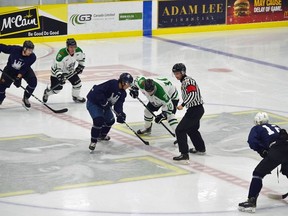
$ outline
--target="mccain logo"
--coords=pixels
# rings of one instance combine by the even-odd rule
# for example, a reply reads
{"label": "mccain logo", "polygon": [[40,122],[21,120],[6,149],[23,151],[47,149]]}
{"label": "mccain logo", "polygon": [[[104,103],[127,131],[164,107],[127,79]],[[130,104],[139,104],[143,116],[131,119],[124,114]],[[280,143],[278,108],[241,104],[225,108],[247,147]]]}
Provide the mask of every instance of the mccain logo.
{"label": "mccain logo", "polygon": [[2,36],[14,34],[28,31],[35,30],[40,28],[39,16],[38,13],[37,8],[28,8],[30,9],[21,10],[8,13],[0,15],[0,36]]}

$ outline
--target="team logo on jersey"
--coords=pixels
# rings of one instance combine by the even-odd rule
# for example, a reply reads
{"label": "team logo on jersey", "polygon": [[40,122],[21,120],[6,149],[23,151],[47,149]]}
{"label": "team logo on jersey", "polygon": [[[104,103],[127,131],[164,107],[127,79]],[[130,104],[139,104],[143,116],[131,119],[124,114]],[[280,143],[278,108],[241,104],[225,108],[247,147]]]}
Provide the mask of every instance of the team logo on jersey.
{"label": "team logo on jersey", "polygon": [[109,102],[113,105],[117,102],[120,97],[120,96],[116,94],[115,96],[113,92],[112,95],[108,98],[108,102]]}
{"label": "team logo on jersey", "polygon": [[66,69],[70,72],[73,72],[74,71],[75,63],[75,62],[71,62],[71,63],[67,65]]}
{"label": "team logo on jersey", "polygon": [[21,68],[24,64],[24,63],[20,61],[16,62],[16,60],[13,61],[15,62],[11,65],[14,69],[18,70],[22,69]]}
{"label": "team logo on jersey", "polygon": [[56,58],[58,60],[60,60],[62,57],[61,53],[59,53]]}

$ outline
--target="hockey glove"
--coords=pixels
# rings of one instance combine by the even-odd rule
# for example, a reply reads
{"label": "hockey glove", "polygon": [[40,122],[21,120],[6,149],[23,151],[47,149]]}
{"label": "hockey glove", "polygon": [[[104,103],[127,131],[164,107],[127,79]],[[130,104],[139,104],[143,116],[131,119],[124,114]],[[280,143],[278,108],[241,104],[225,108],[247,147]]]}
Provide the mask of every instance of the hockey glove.
{"label": "hockey glove", "polygon": [[21,81],[22,79],[18,77],[16,77],[14,81],[14,84],[18,89],[21,85]]}
{"label": "hockey glove", "polygon": [[139,95],[139,91],[135,89],[130,89],[130,92],[129,93],[132,98],[137,98]]}
{"label": "hockey glove", "polygon": [[279,135],[279,139],[280,141],[284,141],[288,140],[288,135],[286,130],[284,129],[280,129]]}
{"label": "hockey glove", "polygon": [[258,152],[262,158],[264,158],[268,155],[268,151],[264,149],[265,150],[262,150]]}
{"label": "hockey glove", "polygon": [[167,118],[167,114],[164,112],[162,112],[162,113],[156,116],[155,118],[155,122],[159,124],[164,120],[168,119]]}
{"label": "hockey glove", "polygon": [[74,72],[77,74],[81,74],[82,73],[84,68],[86,67],[84,66],[79,64],[76,68]]}
{"label": "hockey glove", "polygon": [[126,118],[126,114],[123,112],[119,114],[118,114],[117,118],[117,122],[122,124],[125,123]]}
{"label": "hockey glove", "polygon": [[58,73],[57,78],[58,80],[61,85],[64,85],[65,83],[65,78],[63,73],[59,74]]}

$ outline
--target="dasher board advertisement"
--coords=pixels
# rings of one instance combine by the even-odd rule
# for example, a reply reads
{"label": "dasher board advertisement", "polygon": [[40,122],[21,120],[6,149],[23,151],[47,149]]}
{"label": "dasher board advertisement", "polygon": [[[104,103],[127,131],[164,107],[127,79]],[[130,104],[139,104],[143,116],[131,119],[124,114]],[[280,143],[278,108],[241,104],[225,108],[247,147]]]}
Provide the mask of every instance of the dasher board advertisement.
{"label": "dasher board advertisement", "polygon": [[4,7],[0,8],[0,38],[8,38],[31,37],[54,36],[67,35],[67,5],[43,5],[35,7],[30,8],[24,7],[20,8],[14,7]]}
{"label": "dasher board advertisement", "polygon": [[226,0],[204,0],[206,1],[200,0],[174,0],[170,1],[158,1],[158,28],[178,27],[197,26],[206,25],[225,24],[226,20]]}
{"label": "dasher board advertisement", "polygon": [[252,23],[266,22],[277,21],[281,21],[288,20],[288,0],[228,0],[227,20],[227,24],[231,24]]}
{"label": "dasher board advertisement", "polygon": [[40,29],[40,20],[39,18],[38,9],[34,7],[31,8],[21,9],[13,11],[6,11],[0,12],[0,37],[2,38],[6,36],[8,37],[12,34],[14,38],[16,34],[19,34],[27,32],[32,30],[36,30]]}
{"label": "dasher board advertisement", "polygon": [[90,4],[68,5],[68,18],[69,16],[68,33],[71,34],[103,33],[129,31],[142,30],[143,26],[143,2],[115,2],[111,3],[100,3]]}

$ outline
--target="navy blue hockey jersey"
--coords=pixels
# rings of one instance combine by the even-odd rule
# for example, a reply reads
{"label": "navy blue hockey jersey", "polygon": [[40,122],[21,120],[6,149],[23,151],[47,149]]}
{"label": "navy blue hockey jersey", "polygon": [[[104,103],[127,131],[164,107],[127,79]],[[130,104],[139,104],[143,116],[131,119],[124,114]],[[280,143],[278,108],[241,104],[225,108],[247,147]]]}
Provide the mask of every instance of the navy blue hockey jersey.
{"label": "navy blue hockey jersey", "polygon": [[20,74],[25,75],[31,66],[36,60],[36,56],[33,52],[30,56],[23,56],[22,53],[23,48],[20,46],[12,45],[8,45],[0,44],[0,52],[2,52],[6,54],[10,54],[8,58],[7,67],[9,72],[14,74],[15,75]]}
{"label": "navy blue hockey jersey", "polygon": [[263,151],[264,150],[268,150],[270,144],[278,139],[280,130],[280,127],[276,125],[266,124],[262,124],[264,125],[257,125],[252,128],[250,132],[248,137],[248,141],[250,148],[258,152],[258,153]]}
{"label": "navy blue hockey jersey", "polygon": [[109,80],[105,82],[98,85],[94,85],[87,95],[87,99],[92,103],[102,106],[106,104],[107,102],[114,106],[115,111],[118,113],[122,113],[123,111],[123,104],[127,95],[126,91],[124,89],[120,89],[119,86],[118,80],[114,79],[113,80]]}

